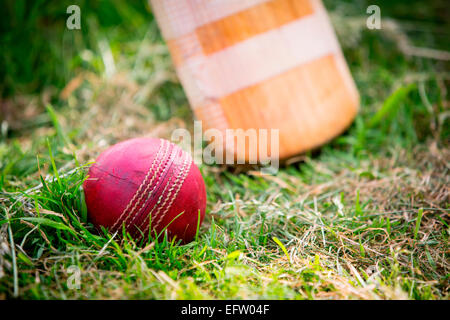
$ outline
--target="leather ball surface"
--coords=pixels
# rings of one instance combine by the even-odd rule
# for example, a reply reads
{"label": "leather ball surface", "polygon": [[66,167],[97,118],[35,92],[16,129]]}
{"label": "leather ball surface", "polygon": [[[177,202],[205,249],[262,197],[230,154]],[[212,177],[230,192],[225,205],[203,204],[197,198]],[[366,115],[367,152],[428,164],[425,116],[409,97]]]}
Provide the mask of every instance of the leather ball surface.
{"label": "leather ball surface", "polygon": [[191,242],[196,235],[199,215],[201,224],[205,215],[206,201],[206,191],[204,181],[199,170],[189,154],[176,145],[164,139],[150,138],[136,138],[119,143],[111,147],[102,153],[91,167],[83,186],[89,219],[99,229],[101,225],[111,232],[122,231],[122,226],[138,241],[148,236],[150,225],[152,237],[166,229],[169,239],[181,239],[183,243]]}

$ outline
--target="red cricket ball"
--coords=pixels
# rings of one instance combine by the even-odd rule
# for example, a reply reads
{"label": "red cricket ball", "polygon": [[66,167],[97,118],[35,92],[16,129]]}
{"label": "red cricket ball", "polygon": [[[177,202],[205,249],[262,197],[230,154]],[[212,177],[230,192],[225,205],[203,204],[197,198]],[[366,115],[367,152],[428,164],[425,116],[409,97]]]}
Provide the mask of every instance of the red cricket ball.
{"label": "red cricket ball", "polygon": [[[192,241],[196,234],[198,225],[202,223],[205,214],[206,200],[206,191],[204,182],[200,172],[189,154],[176,145],[164,139],[150,138],[136,138],[119,143],[111,147],[102,153],[91,167],[86,180],[83,185],[89,218],[97,228],[103,226],[112,232],[121,231],[123,225],[131,236],[138,241],[148,236],[151,225],[151,236],[159,235],[167,227],[169,239],[180,239],[185,243]],[[200,223],[197,222],[200,215]]]}

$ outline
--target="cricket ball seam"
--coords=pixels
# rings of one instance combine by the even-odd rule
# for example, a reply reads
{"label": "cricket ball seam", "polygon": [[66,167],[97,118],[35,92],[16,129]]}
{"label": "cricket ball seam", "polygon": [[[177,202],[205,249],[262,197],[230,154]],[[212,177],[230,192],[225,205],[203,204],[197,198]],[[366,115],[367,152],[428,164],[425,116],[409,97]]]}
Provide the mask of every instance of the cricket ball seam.
{"label": "cricket ball seam", "polygon": [[[182,174],[183,176],[186,159],[185,155],[183,154],[181,158],[182,161],[179,162],[183,164],[182,166],[179,170],[176,177],[174,182],[171,185],[169,182],[170,187],[164,199],[164,202],[159,206],[158,207],[155,213],[155,217],[159,217],[159,215],[158,215],[162,208],[164,208],[167,202],[170,198],[172,194],[173,189],[175,188]],[[159,218],[154,227],[156,228],[159,224],[160,220]]]}
{"label": "cricket ball seam", "polygon": [[[126,220],[126,217],[125,215],[133,204],[136,204],[135,200],[136,200],[142,189],[147,183],[147,181],[156,163],[157,163],[158,157],[165,143],[161,142],[156,155],[152,162],[151,166],[146,175],[143,181],[135,193],[133,197],[128,203],[126,207],[122,212],[112,227],[112,231],[113,230],[117,227],[118,227],[120,220],[121,222],[124,216]],[[131,208],[131,213],[133,212],[134,208],[135,207]]]}
{"label": "cricket ball seam", "polygon": [[[170,169],[172,163],[169,163],[173,155],[173,147],[171,151],[170,148],[171,146],[168,142],[168,147],[162,159],[164,162],[164,166],[159,166],[157,172],[154,172],[154,177],[158,176],[157,181],[153,184],[149,184],[141,195],[141,200],[144,199],[144,201],[139,201],[139,208],[131,220],[126,223],[126,231],[132,225],[141,214],[140,214],[143,210],[145,215],[147,208],[148,204],[146,204],[153,195],[157,193],[156,189],[159,190],[161,186],[159,182],[163,181]],[[164,168],[160,173],[159,168]],[[148,189],[153,186],[153,187],[149,192]]]}
{"label": "cricket ball seam", "polygon": [[[186,158],[184,161],[183,166],[177,179],[169,192],[170,197],[171,193],[176,186],[177,188],[173,196],[170,200],[168,204],[163,213],[159,216],[158,220],[155,224],[154,228],[156,229],[170,209],[182,186],[189,172],[190,166],[192,160],[188,154],[186,154]],[[160,210],[164,205],[160,208],[159,208],[156,214],[158,214]],[[180,177],[182,177],[180,182],[179,179]]]}
{"label": "cricket ball seam", "polygon": [[[164,206],[167,200],[167,196],[166,193],[168,190],[169,187],[171,187],[175,184],[171,184],[172,179],[175,174],[174,172],[174,174],[170,176],[169,180],[165,185],[163,190],[157,202],[146,215],[147,217],[152,215],[154,211],[157,207],[159,211],[161,207]],[[143,219],[141,223],[137,226],[140,230],[144,227],[147,220],[148,219]],[[181,168],[180,170],[177,174],[177,176],[176,180],[177,180],[179,175],[181,175]],[[165,200],[162,206],[160,206],[161,201],[164,197]],[[150,226],[151,230],[156,228],[154,226]]]}
{"label": "cricket ball seam", "polygon": [[[164,188],[158,198],[157,202],[153,205],[149,211],[145,208],[143,209],[143,213],[141,213],[146,215],[146,218],[152,215],[153,211],[158,207],[162,199],[166,197],[166,193],[168,189],[171,184],[172,179],[175,175],[175,172],[171,172],[171,175],[170,175],[168,180],[164,186]],[[141,230],[143,225],[145,225],[145,223],[146,219],[145,219],[137,226],[136,226],[140,231]]]}
{"label": "cricket ball seam", "polygon": [[[150,227],[156,230],[162,220],[167,214],[172,206],[173,202],[176,198],[189,172],[190,166],[192,160],[188,153],[182,152],[185,158],[181,169],[176,178],[174,183],[172,184],[164,201],[161,206],[158,206],[160,199],[161,200],[162,195],[158,202],[149,214],[150,216],[157,205],[158,207],[154,217],[159,217],[155,225]],[[145,218],[139,226],[139,230],[140,229],[144,228],[147,221]],[[163,213],[160,215],[158,215],[162,208],[165,208]],[[177,188],[173,196],[171,196],[172,192],[175,188]],[[141,234],[138,240],[142,239],[142,234]],[[166,185],[166,186],[170,185],[170,182]],[[169,202],[166,206],[167,200]]]}
{"label": "cricket ball seam", "polygon": [[[141,191],[144,186],[148,185],[148,179],[152,173],[156,164],[158,164],[157,171],[158,173],[161,165],[161,163],[158,158],[162,149],[168,144],[162,139],[158,151],[153,161],[151,166],[146,175],[143,181],[136,192],[123,211],[112,227],[112,230],[114,230],[124,222],[128,219],[129,215],[133,213],[138,203],[142,199],[142,195]],[[130,212],[127,216],[126,214],[130,208],[134,204]],[[136,203],[136,198],[140,195],[139,201]],[[151,184],[155,176],[152,176]]]}
{"label": "cricket ball seam", "polygon": [[[145,203],[150,199],[157,188],[159,189],[159,184],[160,183],[162,176],[164,180],[165,174],[170,169],[169,161],[171,158],[171,152],[169,152],[171,146],[170,143],[167,143],[167,147],[163,156],[159,159],[160,163],[155,172],[149,172],[153,174],[152,180],[147,184],[146,188],[142,191],[138,202],[135,203],[135,207],[138,208],[131,220],[127,222],[128,218],[133,214],[131,212],[123,222],[126,223],[126,229],[128,230],[129,226],[133,223],[140,214],[141,210],[146,207]],[[154,177],[158,177],[157,181],[153,185]],[[153,186],[153,187],[149,192],[149,188]],[[162,165],[161,167],[161,163],[165,163]],[[160,168],[162,170],[160,173]]]}

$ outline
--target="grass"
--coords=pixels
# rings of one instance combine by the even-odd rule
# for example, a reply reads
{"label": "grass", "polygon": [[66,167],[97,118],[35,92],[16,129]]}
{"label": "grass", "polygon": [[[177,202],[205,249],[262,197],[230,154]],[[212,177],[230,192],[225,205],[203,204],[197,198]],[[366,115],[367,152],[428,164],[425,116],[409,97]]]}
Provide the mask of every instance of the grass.
{"label": "grass", "polygon": [[[181,246],[162,237],[138,244],[128,237],[122,242],[117,235],[96,232],[88,220],[81,187],[89,166],[101,150],[118,141],[146,134],[168,138],[176,127],[191,127],[192,115],[154,20],[143,2],[98,1],[81,3],[83,27],[82,32],[64,33],[65,5],[38,3],[24,9],[22,0],[6,5],[12,14],[6,16],[14,28],[1,33],[0,44],[2,86],[0,124],[0,298],[47,299],[361,299],[449,299],[449,163],[448,60],[420,55],[413,47],[438,49],[440,54],[450,48],[441,13],[443,2],[436,0],[425,6],[386,2],[380,3],[385,30],[379,31],[365,29],[365,1],[326,2],[346,57],[360,92],[362,109],[351,128],[326,146],[288,162],[275,176],[260,176],[257,172],[214,166],[201,166],[207,189],[207,215],[194,242]],[[109,77],[103,59],[105,50],[112,51],[115,72]],[[50,41],[35,36],[36,27],[44,32]],[[73,287],[76,271],[80,271],[79,288]],[[12,44],[19,35],[25,42]],[[27,56],[23,50],[26,43],[31,53]],[[401,46],[399,39],[407,39],[408,45]],[[28,22],[19,29],[20,21]]]}

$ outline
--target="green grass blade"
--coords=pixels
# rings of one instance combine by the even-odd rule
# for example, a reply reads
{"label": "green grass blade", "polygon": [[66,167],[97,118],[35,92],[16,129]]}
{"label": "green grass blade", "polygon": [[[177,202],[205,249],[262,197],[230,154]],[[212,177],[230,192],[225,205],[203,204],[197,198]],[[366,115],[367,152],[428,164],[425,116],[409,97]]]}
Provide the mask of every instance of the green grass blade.
{"label": "green grass blade", "polygon": [[280,247],[286,256],[289,262],[291,261],[290,257],[287,250],[280,240],[276,237],[275,236],[273,237],[272,238],[276,244]]}
{"label": "green grass blade", "polygon": [[58,139],[59,144],[62,145],[66,145],[70,144],[70,140],[64,132],[59,122],[58,118],[54,109],[50,104],[46,104],[46,110],[50,118],[54,128],[55,128]]}
{"label": "green grass blade", "polygon": [[74,230],[73,230],[65,224],[51,220],[46,218],[32,217],[23,217],[19,220],[24,220],[30,222],[35,223],[53,228],[55,229],[68,231],[73,234],[75,234]]}
{"label": "green grass blade", "polygon": [[421,222],[423,215],[423,208],[420,208],[418,212],[418,218],[417,216],[414,232],[414,240],[416,240],[418,235],[418,232],[420,228]]}
{"label": "green grass blade", "polygon": [[372,128],[379,124],[382,120],[395,112],[399,105],[416,86],[415,84],[410,84],[407,86],[403,86],[398,89],[387,98],[381,107],[368,123],[368,128]]}
{"label": "green grass blade", "polygon": [[53,171],[56,178],[60,187],[62,188],[62,183],[57,169],[53,154],[50,142],[48,138],[47,139],[47,147],[48,145],[50,159],[52,166]]}

